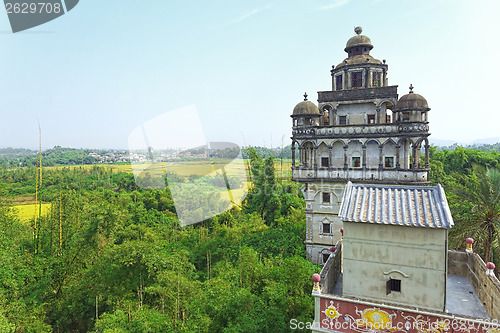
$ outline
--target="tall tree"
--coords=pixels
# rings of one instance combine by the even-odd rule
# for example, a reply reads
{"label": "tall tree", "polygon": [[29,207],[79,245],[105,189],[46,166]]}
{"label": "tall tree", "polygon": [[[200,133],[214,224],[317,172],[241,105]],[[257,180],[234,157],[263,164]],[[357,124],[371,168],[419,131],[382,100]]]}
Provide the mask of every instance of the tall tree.
{"label": "tall tree", "polygon": [[483,253],[485,261],[492,261],[493,257],[493,244],[498,241],[500,226],[500,170],[495,168],[488,169],[480,166],[476,166],[472,176],[462,178],[461,186],[457,186],[455,193],[460,197],[457,199],[463,202],[462,207],[470,207],[469,211],[458,215],[457,224],[454,234],[471,237],[475,239]]}

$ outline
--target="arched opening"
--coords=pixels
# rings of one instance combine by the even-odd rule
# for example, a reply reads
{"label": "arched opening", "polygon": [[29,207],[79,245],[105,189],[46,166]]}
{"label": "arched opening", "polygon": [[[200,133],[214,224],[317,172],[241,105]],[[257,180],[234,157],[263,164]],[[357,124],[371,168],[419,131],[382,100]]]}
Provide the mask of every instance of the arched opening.
{"label": "arched opening", "polygon": [[336,141],[332,146],[332,158],[331,162],[332,168],[343,168],[344,164],[344,143],[340,141]]}
{"label": "arched opening", "polygon": [[315,151],[314,146],[311,142],[307,142],[303,144],[302,149],[301,164],[306,167],[311,168],[313,167],[314,163],[314,159]]}
{"label": "arched opening", "polygon": [[399,144],[399,154],[397,155],[397,159],[396,163],[397,167],[398,165],[403,169],[410,169],[411,167],[410,162],[412,159],[412,143],[410,140],[406,139],[402,139]]}
{"label": "arched opening", "polygon": [[371,140],[366,143],[366,167],[374,169],[378,168],[379,162],[379,144],[376,140]]}
{"label": "arched opening", "polygon": [[329,149],[326,144],[323,142],[318,146],[317,151],[317,155],[318,159],[317,164],[322,168],[329,168],[330,166],[330,156]]}
{"label": "arched opening", "polygon": [[348,159],[347,163],[350,167],[351,168],[361,168],[362,164],[362,145],[360,141],[356,140],[348,143],[348,148],[347,155]]}
{"label": "arched opening", "polygon": [[326,126],[329,125],[331,111],[332,107],[330,105],[326,105],[322,107],[322,114],[321,121],[320,125]]}
{"label": "arched opening", "polygon": [[382,153],[383,161],[382,159],[383,167],[386,168],[394,168],[396,167],[397,159],[397,153],[396,144],[391,140],[387,140],[382,147]]}

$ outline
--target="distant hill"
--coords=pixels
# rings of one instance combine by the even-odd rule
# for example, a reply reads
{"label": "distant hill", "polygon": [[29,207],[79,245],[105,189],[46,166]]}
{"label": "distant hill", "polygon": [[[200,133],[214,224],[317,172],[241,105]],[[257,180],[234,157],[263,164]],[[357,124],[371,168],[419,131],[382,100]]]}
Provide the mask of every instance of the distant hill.
{"label": "distant hill", "polygon": [[499,143],[500,143],[500,137],[480,139],[473,140],[468,142],[462,141],[450,140],[435,138],[430,137],[429,140],[430,143],[438,147],[451,147],[455,146],[472,147],[478,147],[484,145],[493,145]]}

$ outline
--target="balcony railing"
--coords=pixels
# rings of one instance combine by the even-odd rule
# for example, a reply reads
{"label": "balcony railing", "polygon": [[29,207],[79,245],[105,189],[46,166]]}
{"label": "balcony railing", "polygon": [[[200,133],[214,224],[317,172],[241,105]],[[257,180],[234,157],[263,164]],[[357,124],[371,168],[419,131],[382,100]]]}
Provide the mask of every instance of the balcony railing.
{"label": "balcony railing", "polygon": [[371,136],[385,134],[414,133],[424,134],[428,132],[430,126],[425,122],[406,122],[404,123],[374,124],[331,126],[297,126],[293,127],[292,134],[297,137],[304,136],[334,137],[337,136],[341,137],[350,136]]}
{"label": "balcony railing", "polygon": [[363,88],[346,90],[328,91],[324,91],[318,92],[318,102],[320,103],[342,101],[360,100],[364,100],[378,98],[394,98],[397,100],[398,95],[397,92],[397,86],[385,86],[387,87]]}
{"label": "balcony railing", "polygon": [[409,183],[416,184],[425,184],[429,183],[428,178],[428,168],[407,169],[390,169],[386,168],[382,170],[361,168],[357,169],[348,168],[348,169],[318,169],[301,167],[292,169],[292,180],[302,182],[334,182],[361,181],[374,183],[385,182],[383,183],[405,184]]}

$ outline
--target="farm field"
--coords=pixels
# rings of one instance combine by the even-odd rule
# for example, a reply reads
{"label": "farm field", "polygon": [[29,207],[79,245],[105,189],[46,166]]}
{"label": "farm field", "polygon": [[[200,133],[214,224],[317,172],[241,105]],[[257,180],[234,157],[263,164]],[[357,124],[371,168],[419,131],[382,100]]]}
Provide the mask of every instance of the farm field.
{"label": "farm field", "polygon": [[[72,169],[77,168],[90,169],[94,167],[99,167],[111,169],[114,172],[124,172],[131,173],[135,171],[137,175],[147,170],[152,176],[157,176],[161,175],[165,172],[172,173],[180,176],[205,175],[210,174],[211,172],[219,170],[231,162],[231,160],[215,159],[213,163],[207,160],[167,162],[161,163],[154,163],[150,164],[146,163],[118,164],[105,164],[83,165],[46,167],[49,169],[53,168],[55,169],[68,168]],[[285,178],[290,177],[291,160],[283,160],[283,164],[282,166],[280,160],[275,160],[275,168],[277,175]],[[248,160],[235,160],[232,164],[231,170],[235,171],[245,169],[248,175]]]}
{"label": "farm field", "polygon": [[[26,222],[32,219],[35,215],[35,204],[25,204],[23,205],[16,205],[12,206],[12,209],[15,210],[18,216],[21,220]],[[47,215],[50,211],[51,204],[49,203],[42,203],[41,208],[41,215]],[[38,206],[37,204],[37,208],[38,210]]]}

